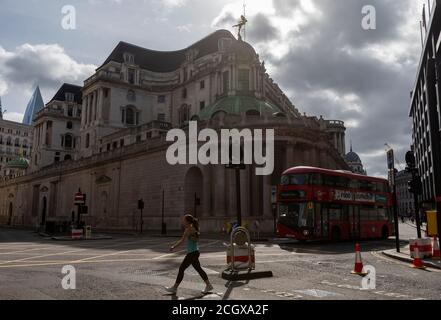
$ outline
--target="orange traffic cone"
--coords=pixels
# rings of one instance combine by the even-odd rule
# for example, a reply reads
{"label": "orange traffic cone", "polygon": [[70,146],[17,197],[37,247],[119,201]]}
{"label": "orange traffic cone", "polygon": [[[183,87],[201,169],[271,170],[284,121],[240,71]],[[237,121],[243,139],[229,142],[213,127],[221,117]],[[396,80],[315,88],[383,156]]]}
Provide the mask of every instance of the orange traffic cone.
{"label": "orange traffic cone", "polygon": [[433,240],[433,249],[432,260],[440,260],[441,258],[440,249],[439,245],[438,238],[436,235]]}
{"label": "orange traffic cone", "polygon": [[417,245],[414,250],[414,253],[415,257],[413,261],[413,265],[412,267],[416,269],[426,269],[426,268],[423,263],[422,259],[420,257],[419,251]]}
{"label": "orange traffic cone", "polygon": [[354,270],[350,273],[363,276],[367,275],[367,273],[365,272],[363,272],[363,267],[364,268],[361,256],[361,248],[360,244],[356,244],[355,250],[356,252],[355,263]]}

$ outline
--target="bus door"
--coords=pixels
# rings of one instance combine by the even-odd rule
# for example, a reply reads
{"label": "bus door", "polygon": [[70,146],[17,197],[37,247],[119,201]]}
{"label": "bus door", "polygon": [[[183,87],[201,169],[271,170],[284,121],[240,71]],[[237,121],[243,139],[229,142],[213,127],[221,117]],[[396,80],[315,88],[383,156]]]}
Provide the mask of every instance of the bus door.
{"label": "bus door", "polygon": [[359,239],[361,235],[361,227],[360,210],[358,206],[350,206],[349,209],[349,218],[350,222],[351,238],[354,239]]}

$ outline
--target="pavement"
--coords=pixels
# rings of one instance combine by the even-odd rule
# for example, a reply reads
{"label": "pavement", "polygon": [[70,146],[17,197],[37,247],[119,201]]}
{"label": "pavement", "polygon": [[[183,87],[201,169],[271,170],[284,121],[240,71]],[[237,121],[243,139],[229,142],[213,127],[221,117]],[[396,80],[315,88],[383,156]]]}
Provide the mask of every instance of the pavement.
{"label": "pavement", "polygon": [[[112,239],[91,241],[57,241],[46,239],[33,232],[0,228],[0,300],[156,300],[314,300],[439,300],[441,296],[441,270],[434,269],[418,270],[411,268],[408,263],[385,256],[383,252],[395,248],[395,239],[361,242],[364,266],[373,266],[374,273],[371,278],[372,287],[366,288],[361,277],[352,275],[355,256],[353,242],[330,243],[321,242],[304,244],[293,241],[267,239],[268,241],[256,242],[256,271],[272,271],[274,276],[270,278],[233,282],[222,279],[221,275],[226,267],[226,258],[224,242],[228,242],[228,235],[219,235],[215,238],[203,236],[201,240],[201,263],[214,285],[213,293],[206,295],[199,294],[205,285],[192,267],[188,269],[177,295],[167,295],[163,287],[173,285],[180,264],[185,254],[185,247],[171,253],[168,247],[178,239],[174,238],[151,236],[112,235]],[[399,225],[403,236],[414,237],[415,230],[406,225]],[[75,290],[66,290],[63,286],[68,275],[75,284]],[[400,247],[404,248],[408,243],[402,240]],[[67,275],[66,266],[74,272]]]}
{"label": "pavement", "polygon": [[[382,252],[385,256],[401,261],[411,264],[413,263],[413,259],[410,255],[410,249],[409,245],[407,245],[401,248],[400,247],[400,252],[397,252],[396,249],[389,249]],[[401,224],[400,230],[403,234],[399,237],[406,241],[407,241],[411,238],[416,238],[416,225],[410,222],[405,222],[407,223]],[[441,260],[423,259],[423,263],[427,268],[441,269]],[[426,229],[424,224],[422,227],[423,237]]]}

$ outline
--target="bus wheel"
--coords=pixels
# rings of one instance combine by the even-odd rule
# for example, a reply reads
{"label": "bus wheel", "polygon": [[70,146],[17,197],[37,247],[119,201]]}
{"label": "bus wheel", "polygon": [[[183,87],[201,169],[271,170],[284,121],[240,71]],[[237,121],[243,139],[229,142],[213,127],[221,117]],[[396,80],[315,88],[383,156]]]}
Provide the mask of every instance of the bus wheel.
{"label": "bus wheel", "polygon": [[332,230],[331,237],[332,241],[339,241],[341,238],[341,233],[339,228],[337,227],[333,227]]}
{"label": "bus wheel", "polygon": [[387,240],[389,237],[389,231],[387,226],[383,226],[382,231],[382,238],[383,240]]}

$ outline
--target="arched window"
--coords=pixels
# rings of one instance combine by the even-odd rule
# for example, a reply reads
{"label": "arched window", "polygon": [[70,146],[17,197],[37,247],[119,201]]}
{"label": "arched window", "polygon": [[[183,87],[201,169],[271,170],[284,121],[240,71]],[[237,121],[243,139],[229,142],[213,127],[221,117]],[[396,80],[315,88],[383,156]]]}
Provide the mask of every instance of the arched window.
{"label": "arched window", "polygon": [[130,125],[134,125],[135,123],[135,113],[133,109],[131,108],[127,108],[126,111],[126,124]]}
{"label": "arched window", "polygon": [[15,141],[15,146],[18,147],[20,146],[20,142],[19,138],[16,138]]}
{"label": "arched window", "polygon": [[122,109],[122,122],[126,125],[138,125],[139,123],[139,117],[140,113],[137,111],[136,107],[132,106],[128,106]]}
{"label": "arched window", "polygon": [[22,147],[25,148],[27,148],[27,144],[28,144],[27,140],[24,140],[23,143]]}
{"label": "arched window", "polygon": [[66,148],[67,148],[71,149],[73,146],[73,139],[72,135],[68,134],[66,134],[65,137],[64,141],[65,147]]}

